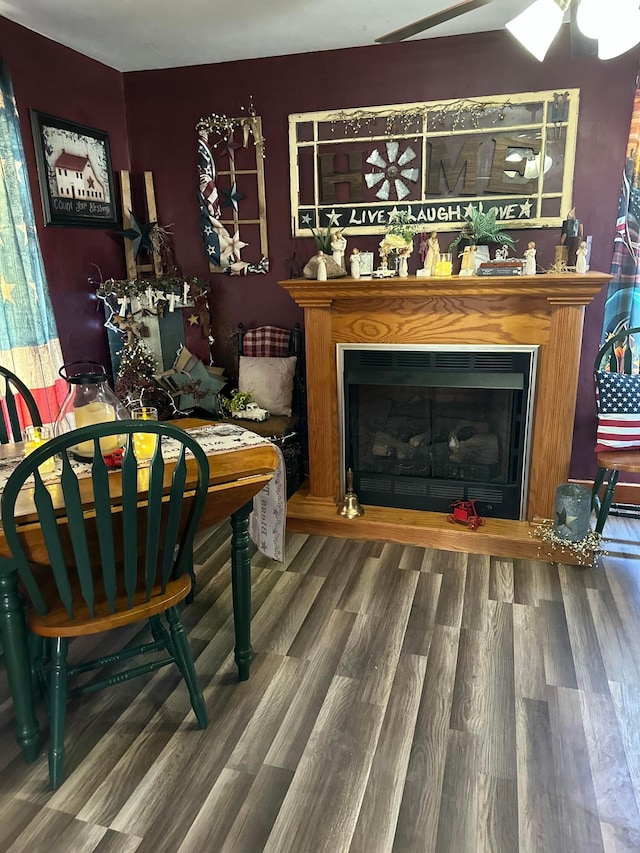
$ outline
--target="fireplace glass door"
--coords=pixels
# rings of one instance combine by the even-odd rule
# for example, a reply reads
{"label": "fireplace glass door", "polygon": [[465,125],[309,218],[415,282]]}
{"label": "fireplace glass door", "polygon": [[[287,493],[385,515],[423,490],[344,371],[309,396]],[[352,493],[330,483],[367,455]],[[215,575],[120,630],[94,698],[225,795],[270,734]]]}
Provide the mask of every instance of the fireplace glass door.
{"label": "fireplace glass door", "polygon": [[455,500],[475,500],[480,515],[510,519],[522,518],[527,478],[535,347],[500,348],[456,347],[455,351],[434,348],[372,347],[353,349],[346,345],[343,352],[344,434],[345,464],[353,469],[355,490],[363,504],[447,512]]}

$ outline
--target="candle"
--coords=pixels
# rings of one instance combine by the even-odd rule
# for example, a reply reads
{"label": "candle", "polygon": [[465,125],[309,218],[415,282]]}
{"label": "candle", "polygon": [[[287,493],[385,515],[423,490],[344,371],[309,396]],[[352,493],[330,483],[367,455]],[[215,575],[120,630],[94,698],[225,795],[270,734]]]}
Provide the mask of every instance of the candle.
{"label": "candle", "polygon": [[[23,432],[24,452],[26,456],[38,449],[48,441],[51,437],[49,427],[28,426]],[[38,467],[40,474],[53,474],[55,471],[55,459],[51,457]]]}
{"label": "candle", "polygon": [[169,297],[169,313],[173,313],[175,309],[176,295],[175,293],[171,293]]}
{"label": "candle", "polygon": [[[96,400],[75,409],[75,420],[76,428],[97,424],[116,421],[115,407],[105,402]],[[122,444],[122,437],[117,435],[104,437],[99,440],[102,453],[110,453]],[[75,445],[74,450],[78,455],[91,458],[93,454],[93,439]]]}
{"label": "candle", "polygon": [[[151,459],[155,453],[158,437],[159,436],[147,433],[133,433],[134,452],[138,460],[144,460]],[[137,420],[158,421],[158,413],[156,407],[141,407],[132,410],[132,419]]]}
{"label": "candle", "polygon": [[188,283],[185,281],[183,284],[183,304],[185,304],[186,305],[188,301],[189,287]]}

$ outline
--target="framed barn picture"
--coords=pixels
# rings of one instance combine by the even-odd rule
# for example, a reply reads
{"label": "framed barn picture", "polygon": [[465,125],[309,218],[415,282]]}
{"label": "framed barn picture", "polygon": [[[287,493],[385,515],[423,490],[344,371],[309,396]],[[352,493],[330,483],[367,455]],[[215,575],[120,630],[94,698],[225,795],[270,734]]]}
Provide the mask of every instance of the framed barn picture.
{"label": "framed barn picture", "polygon": [[85,126],[31,109],[31,119],[43,206],[45,225],[78,227],[115,228],[118,224],[114,191],[114,185],[108,136],[106,132]]}

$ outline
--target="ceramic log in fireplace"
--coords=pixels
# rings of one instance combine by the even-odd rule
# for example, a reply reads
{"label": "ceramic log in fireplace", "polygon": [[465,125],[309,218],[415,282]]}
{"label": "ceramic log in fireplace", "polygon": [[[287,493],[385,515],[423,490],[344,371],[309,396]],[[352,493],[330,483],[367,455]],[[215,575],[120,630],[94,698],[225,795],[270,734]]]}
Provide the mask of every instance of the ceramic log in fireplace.
{"label": "ceramic log in fireplace", "polygon": [[[338,344],[413,345],[433,345],[454,351],[461,346],[495,347],[498,353],[505,348],[523,346],[537,348],[538,355],[527,484],[519,514],[525,521],[550,516],[556,485],[568,480],[584,310],[611,276],[593,271],[584,275],[571,274],[505,278],[397,278],[388,280],[336,279],[324,282],[299,279],[279,282],[305,310],[305,332],[309,434],[309,488],[288,511],[291,529],[359,536],[376,519],[381,523],[379,535],[369,528],[368,536],[449,548],[454,538],[433,533],[447,528],[444,513],[373,506],[344,533],[344,522],[330,520],[344,487],[345,452],[341,437],[338,368]],[[500,554],[497,543],[523,522],[492,519],[476,535],[475,551]]]}

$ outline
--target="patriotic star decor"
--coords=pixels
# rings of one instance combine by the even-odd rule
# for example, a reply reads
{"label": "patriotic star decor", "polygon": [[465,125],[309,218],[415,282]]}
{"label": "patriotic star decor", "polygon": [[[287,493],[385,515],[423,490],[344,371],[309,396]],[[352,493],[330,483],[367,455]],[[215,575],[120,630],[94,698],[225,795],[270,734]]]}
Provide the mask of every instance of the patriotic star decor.
{"label": "patriotic star decor", "polygon": [[598,408],[598,419],[596,451],[640,449],[640,375],[631,375],[612,372],[598,371],[596,377]]}

